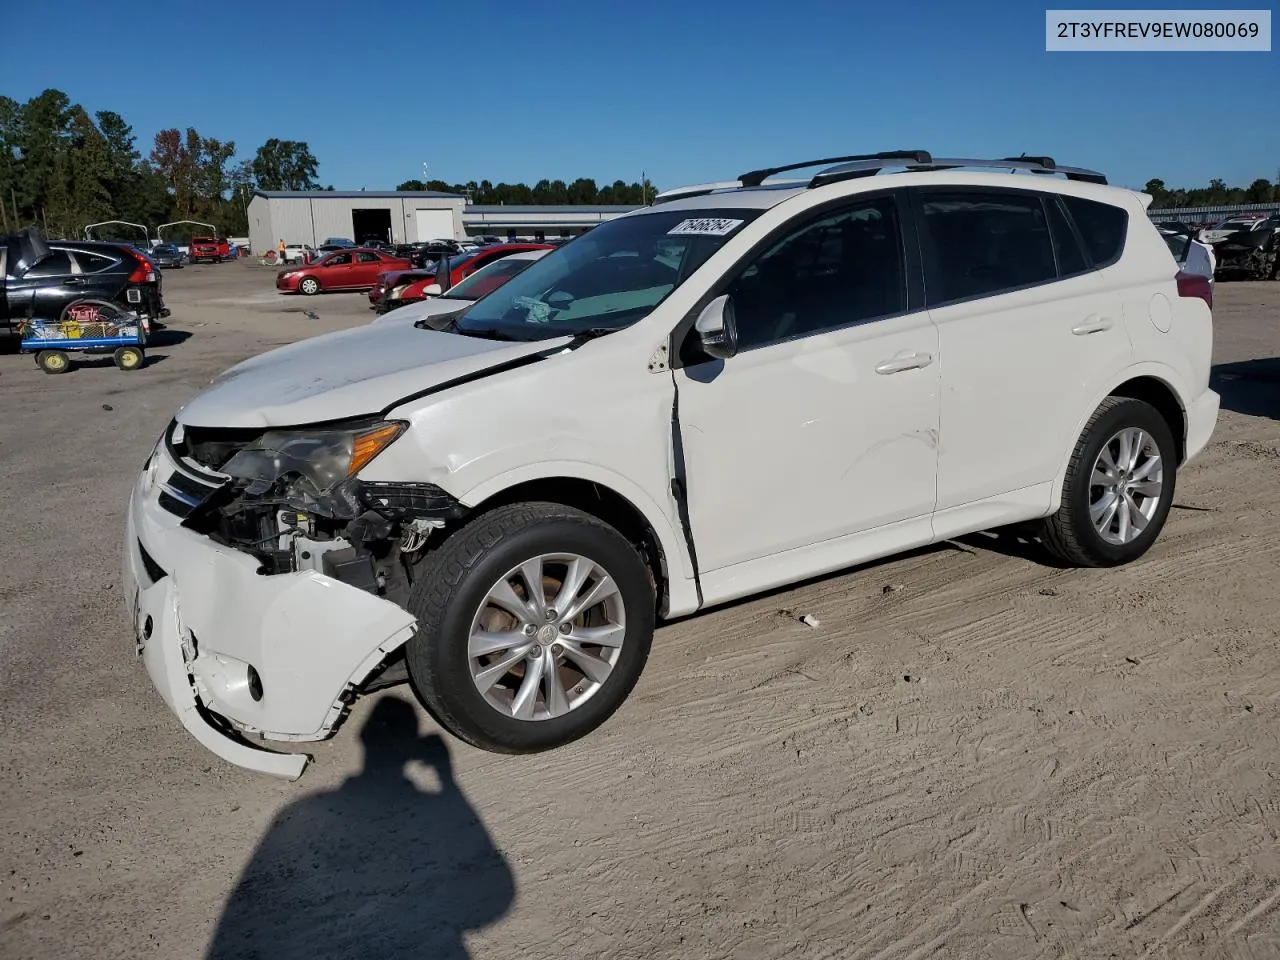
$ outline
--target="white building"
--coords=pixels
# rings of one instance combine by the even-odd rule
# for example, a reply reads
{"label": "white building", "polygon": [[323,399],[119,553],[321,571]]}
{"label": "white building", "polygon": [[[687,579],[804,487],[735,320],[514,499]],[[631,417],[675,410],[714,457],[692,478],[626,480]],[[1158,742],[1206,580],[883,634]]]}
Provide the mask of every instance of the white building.
{"label": "white building", "polygon": [[462,215],[466,197],[438,192],[344,191],[256,191],[248,206],[249,233],[252,249],[257,252],[273,249],[281,238],[287,243],[303,243],[318,247],[331,237],[341,237],[360,243],[374,237],[393,243],[408,243],[437,239],[461,239],[465,237]]}
{"label": "white building", "polygon": [[275,247],[279,240],[321,246],[328,238],[341,237],[360,243],[374,237],[393,243],[409,243],[439,239],[464,239],[471,236],[495,236],[505,239],[541,240],[575,236],[599,223],[636,208],[632,206],[468,205],[464,196],[430,191],[255,191],[248,207],[250,249],[260,253]]}

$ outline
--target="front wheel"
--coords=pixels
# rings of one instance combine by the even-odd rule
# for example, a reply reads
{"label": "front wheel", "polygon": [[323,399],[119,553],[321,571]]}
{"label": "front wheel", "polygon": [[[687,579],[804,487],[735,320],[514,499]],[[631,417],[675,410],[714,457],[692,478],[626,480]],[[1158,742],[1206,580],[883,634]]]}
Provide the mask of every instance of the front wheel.
{"label": "front wheel", "polygon": [[504,506],[482,515],[449,538],[420,565],[408,606],[420,628],[407,645],[406,658],[415,690],[431,714],[451,733],[480,748],[503,753],[528,753],[562,746],[596,729],[617,710],[633,688],[647,660],[655,623],[655,596],[649,571],[635,547],[613,528],[584,512],[556,504],[533,503]]}
{"label": "front wheel", "polygon": [[1089,567],[1116,566],[1142,556],[1156,540],[1166,520],[1174,495],[1177,465],[1177,448],[1168,423],[1154,407],[1140,400],[1110,396],[1095,410],[1077,444],[1065,476],[1061,508],[1043,523],[1043,542],[1051,552],[1071,565]]}
{"label": "front wheel", "polygon": [[317,294],[320,290],[320,286],[317,280],[311,277],[305,277],[300,282],[298,286],[299,292],[308,296]]}

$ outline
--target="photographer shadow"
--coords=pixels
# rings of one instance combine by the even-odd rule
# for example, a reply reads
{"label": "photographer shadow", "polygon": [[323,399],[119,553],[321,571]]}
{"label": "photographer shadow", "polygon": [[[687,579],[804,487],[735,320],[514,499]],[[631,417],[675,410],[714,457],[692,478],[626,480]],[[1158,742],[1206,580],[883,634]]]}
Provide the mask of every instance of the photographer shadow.
{"label": "photographer shadow", "polygon": [[[366,757],[363,769],[334,790],[299,799],[276,816],[228,900],[206,956],[208,960],[278,960],[352,957],[466,959],[463,931],[479,929],[500,919],[514,902],[515,888],[511,869],[453,779],[449,750],[438,735],[419,737],[417,712],[405,700],[392,696],[378,702],[360,733]],[[404,773],[411,761],[433,767],[441,787],[432,793],[420,790]]]}

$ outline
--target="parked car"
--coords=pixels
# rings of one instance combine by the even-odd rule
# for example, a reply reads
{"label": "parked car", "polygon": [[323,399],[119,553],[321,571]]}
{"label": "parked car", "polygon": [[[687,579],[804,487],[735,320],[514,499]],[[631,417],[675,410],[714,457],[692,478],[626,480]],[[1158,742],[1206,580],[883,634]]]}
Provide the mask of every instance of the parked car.
{"label": "parked car", "polygon": [[368,289],[374,285],[380,272],[410,268],[409,261],[395,258],[383,252],[366,248],[352,248],[331,253],[306,266],[280,271],[277,276],[277,290],[312,295],[325,291]]}
{"label": "parked car", "polygon": [[1280,213],[1268,219],[1257,221],[1248,229],[1234,232],[1213,243],[1217,275],[1257,280],[1272,280],[1280,278]]}
{"label": "parked car", "polygon": [[194,263],[205,261],[215,263],[230,259],[230,246],[227,240],[210,236],[202,236],[200,237],[192,237],[189,244],[188,261]]}
{"label": "parked car", "polygon": [[154,245],[149,252],[150,260],[158,267],[165,269],[181,269],[184,264],[184,258],[176,245],[162,243]]}
{"label": "parked car", "polygon": [[284,263],[303,263],[309,256],[312,260],[318,257],[317,250],[309,244],[297,243],[286,243],[284,258]]}
{"label": "parked car", "polygon": [[1254,214],[1244,214],[1227,218],[1201,231],[1198,239],[1207,244],[1213,244],[1234,233],[1251,230],[1259,223],[1268,218],[1264,212]]}
{"label": "parked car", "polygon": [[[383,313],[424,299],[439,293],[438,271],[443,259],[426,267],[397,272],[390,272],[379,280],[369,295],[370,303]],[[552,248],[545,244],[501,244],[478,248],[474,251],[461,253],[458,257],[447,257],[449,276],[448,286],[453,287],[483,267],[516,253],[537,250],[545,251]]]}
{"label": "parked car", "polygon": [[349,238],[341,237],[330,237],[325,239],[323,246],[329,247],[350,249],[356,246],[355,242]]}
{"label": "parked car", "polygon": [[379,671],[402,656],[416,693],[441,725],[473,746],[511,754],[551,749],[588,734],[618,710],[641,675],[657,623],[885,556],[994,527],[1033,524],[1045,548],[1067,565],[1108,568],[1141,558],[1158,538],[1172,504],[1177,472],[1209,443],[1220,401],[1209,385],[1213,332],[1207,280],[1179,273],[1138,192],[1106,186],[1105,176],[1040,159],[946,160],[916,150],[830,161],[803,185],[769,188],[773,168],[742,175],[735,187],[635,209],[554,250],[454,317],[447,330],[383,322],[308,339],[243,361],[183,405],[143,467],[126,514],[124,599],[149,676],[185,727],[213,752],[243,766],[296,778],[308,758],[257,749],[245,736],[278,743],[328,738]]}
{"label": "parked car", "polygon": [[1189,225],[1178,223],[1161,223],[1156,226],[1174,258],[1179,270],[1186,273],[1205,277],[1212,287],[1215,274],[1215,256],[1211,246],[1198,240],[1195,231]]}
{"label": "parked car", "polygon": [[131,246],[101,242],[59,241],[47,242],[34,230],[0,238],[0,273],[3,277],[3,287],[0,291],[0,336],[16,337],[21,322],[30,319],[59,320],[70,304],[85,300],[104,300],[136,312],[147,321],[154,321],[169,315],[162,296],[160,272],[149,258]]}
{"label": "parked car", "polygon": [[408,305],[401,305],[398,298],[394,301],[398,306],[379,311],[381,315],[372,322],[392,320],[412,323],[455,312],[499,288],[549,251],[543,250],[531,250],[514,253],[477,270],[457,285],[443,290],[439,295]]}

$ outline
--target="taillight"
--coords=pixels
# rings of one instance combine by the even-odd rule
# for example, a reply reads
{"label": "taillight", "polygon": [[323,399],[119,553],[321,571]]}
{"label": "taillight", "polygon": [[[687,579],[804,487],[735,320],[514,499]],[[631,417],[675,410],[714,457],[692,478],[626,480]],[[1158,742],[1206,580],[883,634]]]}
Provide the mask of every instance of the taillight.
{"label": "taillight", "polygon": [[1196,297],[1202,299],[1212,310],[1212,287],[1209,278],[1199,274],[1195,274],[1179,271],[1176,276],[1179,297]]}
{"label": "taillight", "polygon": [[134,253],[133,257],[136,263],[136,267],[128,277],[128,282],[136,284],[154,282],[156,278],[155,268],[151,261],[139,254]]}

